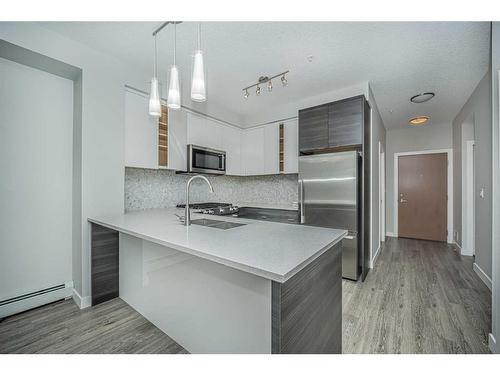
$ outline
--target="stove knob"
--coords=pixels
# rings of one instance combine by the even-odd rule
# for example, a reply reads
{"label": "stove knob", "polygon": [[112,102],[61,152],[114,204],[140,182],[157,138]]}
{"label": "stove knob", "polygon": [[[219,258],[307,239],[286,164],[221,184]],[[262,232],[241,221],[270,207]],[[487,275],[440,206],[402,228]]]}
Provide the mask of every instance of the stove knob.
{"label": "stove knob", "polygon": [[214,210],[210,209],[209,211],[208,209],[206,213],[212,215],[214,214]]}

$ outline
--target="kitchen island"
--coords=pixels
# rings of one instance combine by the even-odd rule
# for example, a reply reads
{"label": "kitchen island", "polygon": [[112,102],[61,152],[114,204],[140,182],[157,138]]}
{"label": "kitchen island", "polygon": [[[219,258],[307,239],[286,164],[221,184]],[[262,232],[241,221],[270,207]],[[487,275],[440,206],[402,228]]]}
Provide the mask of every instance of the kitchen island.
{"label": "kitchen island", "polygon": [[289,224],[275,223],[229,217],[217,217],[192,213],[192,219],[214,219],[243,225],[227,229],[193,224],[187,227],[181,224],[176,215],[184,212],[178,209],[156,209],[90,218],[92,226],[92,303],[96,304],[118,296],[192,353],[341,353],[341,247],[346,231]]}

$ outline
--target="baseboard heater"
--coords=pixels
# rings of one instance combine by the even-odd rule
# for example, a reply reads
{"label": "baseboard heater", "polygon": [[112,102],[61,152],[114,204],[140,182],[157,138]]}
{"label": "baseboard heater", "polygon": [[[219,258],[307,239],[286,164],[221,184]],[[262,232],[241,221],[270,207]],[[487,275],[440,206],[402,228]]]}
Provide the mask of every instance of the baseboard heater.
{"label": "baseboard heater", "polygon": [[73,283],[69,281],[68,283],[56,285],[51,287],[28,293],[10,298],[0,301],[0,318],[4,318],[8,316],[40,306],[52,302],[72,296],[72,289]]}

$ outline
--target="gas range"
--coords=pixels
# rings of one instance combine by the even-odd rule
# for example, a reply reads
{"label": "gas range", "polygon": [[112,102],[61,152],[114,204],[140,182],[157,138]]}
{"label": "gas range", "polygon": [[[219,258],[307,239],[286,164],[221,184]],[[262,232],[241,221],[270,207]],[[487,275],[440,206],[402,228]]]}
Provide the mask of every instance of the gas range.
{"label": "gas range", "polygon": [[[223,215],[230,215],[238,213],[238,207],[233,205],[229,203],[210,202],[206,203],[194,203],[189,205],[189,207],[199,213],[222,216]],[[185,208],[185,204],[180,204],[175,207],[180,208]]]}

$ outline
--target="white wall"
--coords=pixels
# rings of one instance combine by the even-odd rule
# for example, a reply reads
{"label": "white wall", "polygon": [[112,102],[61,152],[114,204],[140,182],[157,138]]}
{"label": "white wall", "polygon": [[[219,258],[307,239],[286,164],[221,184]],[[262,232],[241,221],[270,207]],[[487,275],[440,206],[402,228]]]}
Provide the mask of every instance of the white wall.
{"label": "white wall", "polygon": [[499,72],[500,68],[500,22],[492,22],[491,39],[491,59],[492,81],[492,135],[493,165],[492,169],[493,179],[493,195],[492,199],[493,213],[493,223],[492,246],[493,248],[492,261],[492,334],[490,338],[490,349],[495,353],[500,353],[500,149],[500,127],[499,80],[500,76]]}
{"label": "white wall", "polygon": [[394,222],[394,205],[395,201],[394,192],[394,154],[400,152],[442,149],[448,149],[452,148],[452,129],[451,124],[431,124],[418,127],[412,127],[409,125],[405,128],[388,130],[386,134],[386,212],[386,229],[387,233],[395,233]]}
{"label": "white wall", "polygon": [[0,300],[6,299],[72,281],[72,163],[73,111],[73,81],[7,60],[0,59],[0,237],[1,241],[0,282]]}
{"label": "white wall", "polygon": [[2,22],[0,26],[0,38],[9,42],[82,69],[81,167],[81,187],[82,193],[81,210],[82,248],[80,254],[75,254],[73,261],[75,290],[88,302],[90,294],[90,238],[87,217],[123,211],[124,201],[124,85],[128,83],[140,88],[148,84],[147,72],[142,73],[132,69],[127,69],[121,62],[42,27],[35,23],[20,23]]}
{"label": "white wall", "polygon": [[[458,232],[458,238],[457,243],[461,244],[463,235],[461,226],[462,222],[462,161],[465,155],[464,143],[467,138],[471,138],[470,132],[464,124],[473,116],[474,120],[474,132],[473,137],[475,141],[474,157],[475,181],[475,256],[475,263],[491,278],[492,204],[492,180],[491,173],[492,169],[491,116],[491,74],[489,70],[482,79],[453,121],[454,180],[454,231]],[[485,191],[485,197],[481,198],[478,194],[483,187]]]}
{"label": "white wall", "polygon": [[379,172],[379,142],[385,151],[386,145],[386,131],[385,126],[379,112],[379,110],[370,87],[369,92],[369,101],[372,109],[371,120],[372,124],[371,131],[371,156],[370,160],[371,164],[371,218],[371,239],[370,258],[372,262],[372,266],[380,246],[380,238],[379,227],[380,221],[379,198],[380,193],[379,188],[380,179]]}

